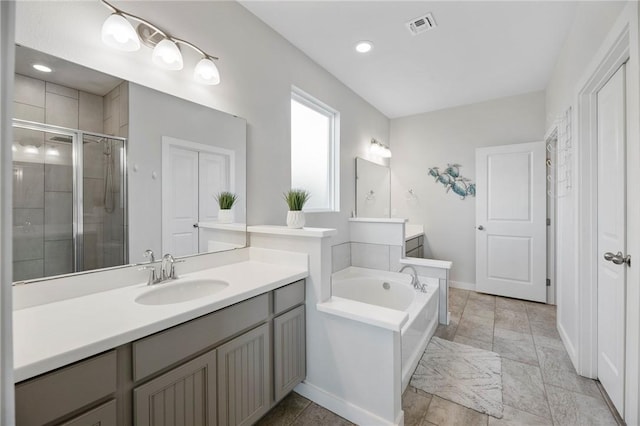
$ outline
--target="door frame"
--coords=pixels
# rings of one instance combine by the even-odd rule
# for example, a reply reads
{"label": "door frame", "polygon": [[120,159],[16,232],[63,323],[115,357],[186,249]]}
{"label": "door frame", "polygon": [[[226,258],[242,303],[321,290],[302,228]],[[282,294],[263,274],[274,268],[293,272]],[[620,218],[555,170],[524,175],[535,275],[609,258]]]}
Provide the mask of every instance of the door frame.
{"label": "door frame", "polygon": [[[593,378],[597,378],[597,264],[594,260],[598,257],[597,248],[597,93],[622,64],[627,63],[627,146],[626,150],[627,179],[630,183],[640,178],[640,146],[638,146],[640,131],[639,115],[640,75],[638,64],[638,5],[631,1],[625,7],[577,86],[577,114],[576,127],[579,144],[575,144],[577,153],[577,183],[576,188],[577,202],[575,231],[577,236],[577,268],[575,276],[579,283],[577,299],[578,338],[575,365],[579,374]],[[640,389],[639,363],[640,349],[640,316],[637,311],[640,301],[640,275],[638,266],[627,269],[625,371],[625,412],[621,414],[628,424],[636,424],[640,418],[637,396]],[[627,252],[640,262],[640,197],[628,188],[627,193]]]}
{"label": "door frame", "polygon": [[235,188],[236,184],[235,179],[236,174],[235,165],[235,151],[195,142],[189,141],[167,136],[162,136],[162,168],[161,179],[162,183],[161,202],[161,245],[163,254],[166,250],[167,242],[165,231],[168,227],[168,216],[166,213],[170,208],[165,190],[169,188],[169,176],[165,172],[169,167],[169,152],[171,147],[177,147],[181,149],[214,154],[222,154],[228,156],[230,161],[229,168],[229,184],[231,192],[235,192]]}

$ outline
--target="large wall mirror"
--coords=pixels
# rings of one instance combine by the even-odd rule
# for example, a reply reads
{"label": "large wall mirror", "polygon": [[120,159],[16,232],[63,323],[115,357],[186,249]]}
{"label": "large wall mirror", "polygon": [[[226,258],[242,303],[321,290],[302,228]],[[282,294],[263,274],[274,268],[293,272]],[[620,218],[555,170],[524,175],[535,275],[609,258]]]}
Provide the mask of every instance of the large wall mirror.
{"label": "large wall mirror", "polygon": [[[16,46],[16,74],[14,95],[13,190],[13,270],[14,282],[148,261],[142,255],[149,248],[159,255],[169,253],[178,256],[246,247],[246,120],[90,69],[23,46]],[[230,211],[221,216],[216,196],[224,190],[236,194],[237,200]],[[51,71],[34,69],[34,65],[47,66]]]}
{"label": "large wall mirror", "polygon": [[356,213],[358,217],[375,218],[390,218],[390,182],[391,176],[389,167],[384,166],[358,157],[356,159]]}

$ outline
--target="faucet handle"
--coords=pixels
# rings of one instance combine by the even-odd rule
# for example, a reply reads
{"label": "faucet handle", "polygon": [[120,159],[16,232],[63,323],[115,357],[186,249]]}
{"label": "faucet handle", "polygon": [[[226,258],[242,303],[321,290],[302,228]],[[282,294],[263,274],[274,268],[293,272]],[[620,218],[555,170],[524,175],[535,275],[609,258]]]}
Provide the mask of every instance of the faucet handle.
{"label": "faucet handle", "polygon": [[149,258],[149,261],[153,263],[154,261],[155,263],[155,258],[154,253],[151,249],[147,249],[144,253],[143,255],[145,258]]}
{"label": "faucet handle", "polygon": [[152,285],[158,282],[158,280],[156,268],[154,265],[145,265],[140,267],[137,269],[141,271],[144,270],[148,270],[149,271],[149,275],[147,283],[147,285]]}

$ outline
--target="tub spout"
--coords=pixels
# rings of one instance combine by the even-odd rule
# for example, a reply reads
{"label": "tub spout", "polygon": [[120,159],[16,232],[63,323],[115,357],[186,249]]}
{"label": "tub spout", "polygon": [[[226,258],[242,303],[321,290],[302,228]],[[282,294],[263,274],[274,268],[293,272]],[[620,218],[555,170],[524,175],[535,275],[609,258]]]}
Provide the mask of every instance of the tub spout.
{"label": "tub spout", "polygon": [[413,287],[417,290],[419,290],[422,292],[426,292],[426,288],[425,285],[420,283],[418,277],[417,271],[415,269],[412,265],[404,265],[399,271],[401,274],[405,269],[409,269],[412,272],[411,277],[412,278],[411,283]]}

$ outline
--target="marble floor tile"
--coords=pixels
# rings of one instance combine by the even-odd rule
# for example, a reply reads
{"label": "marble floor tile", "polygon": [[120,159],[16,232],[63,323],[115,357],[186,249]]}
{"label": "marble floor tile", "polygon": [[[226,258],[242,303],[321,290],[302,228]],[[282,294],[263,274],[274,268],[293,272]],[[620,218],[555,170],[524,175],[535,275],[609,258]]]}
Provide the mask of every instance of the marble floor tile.
{"label": "marble floor tile", "polygon": [[467,300],[464,310],[465,315],[466,314],[487,318],[494,319],[495,312],[495,308],[489,308],[486,302],[474,299]]}
{"label": "marble floor tile", "polygon": [[538,365],[538,359],[532,336],[531,334],[498,328],[497,323],[494,332],[493,351],[500,354],[503,358],[507,358],[512,360],[534,365]]}
{"label": "marble floor tile", "polygon": [[527,302],[526,305],[527,313],[531,321],[546,322],[551,322],[555,324],[556,320],[556,305],[550,305],[546,304],[531,302]]}
{"label": "marble floor tile", "polygon": [[530,328],[531,326],[531,331],[533,335],[538,335],[556,339],[561,339],[555,323],[535,321],[529,320]]}
{"label": "marble floor tile", "polygon": [[291,425],[295,420],[311,403],[310,401],[295,392],[292,392],[281,401],[262,418],[256,424],[260,426]]}
{"label": "marble floor tile", "polygon": [[454,288],[449,288],[449,304],[464,307],[466,303],[469,296],[470,291]]}
{"label": "marble floor tile", "polygon": [[489,426],[553,426],[552,421],[548,419],[505,405],[502,419],[499,419],[489,416],[488,421]]}
{"label": "marble floor tile", "polygon": [[533,334],[534,343],[536,347],[547,347],[554,348],[560,350],[565,350],[564,344],[563,344],[562,340],[558,338],[558,339],[541,335]]}
{"label": "marble floor tile", "polygon": [[448,340],[453,340],[461,317],[461,313],[455,313],[451,312],[450,319],[450,324],[448,325],[439,324],[434,335],[443,339]]}
{"label": "marble floor tile", "polygon": [[461,335],[456,335],[453,340],[454,342],[467,345],[473,347],[490,351],[492,350],[492,343],[487,342],[471,338],[466,337]]}
{"label": "marble floor tile", "polygon": [[456,332],[456,336],[459,335],[465,337],[471,338],[489,343],[493,343],[493,336],[494,320],[491,318],[478,317],[464,313],[461,319]]}
{"label": "marble floor tile", "polygon": [[547,393],[554,423],[560,425],[577,425],[582,426],[595,425],[600,426],[613,425],[617,424],[612,414],[602,398],[595,398],[549,385],[547,385]]}
{"label": "marble floor tile", "polygon": [[537,346],[536,348],[544,383],[552,385],[572,391],[577,392],[597,398],[602,396],[594,380],[583,377],[577,374],[571,361],[565,350],[543,346]]}
{"label": "marble floor tile", "polygon": [[405,426],[420,426],[426,415],[432,397],[424,392],[418,393],[416,388],[408,387],[402,398],[402,408],[404,412],[404,422]]}
{"label": "marble floor tile", "polygon": [[328,425],[341,426],[349,426],[354,424],[334,413],[312,402],[296,419],[292,424],[298,426],[324,426]]}
{"label": "marble floor tile", "polygon": [[448,425],[463,426],[486,426],[488,423],[488,416],[478,412],[439,397],[434,396],[428,409],[425,421],[438,426]]}
{"label": "marble floor tile", "polygon": [[503,309],[518,312],[526,312],[526,307],[524,302],[520,300],[516,299],[512,299],[503,297],[496,297],[496,309]]}
{"label": "marble floor tile", "polygon": [[495,313],[495,327],[523,333],[531,333],[530,328],[529,321],[526,313],[496,308]]}
{"label": "marble floor tile", "polygon": [[541,374],[539,367],[510,360],[506,358],[502,358],[503,398],[503,403],[517,409],[536,415],[548,418],[552,418],[548,406]]}
{"label": "marble floor tile", "polygon": [[467,303],[471,300],[473,300],[483,304],[488,309],[494,309],[496,301],[496,296],[474,292],[470,292],[469,297]]}

